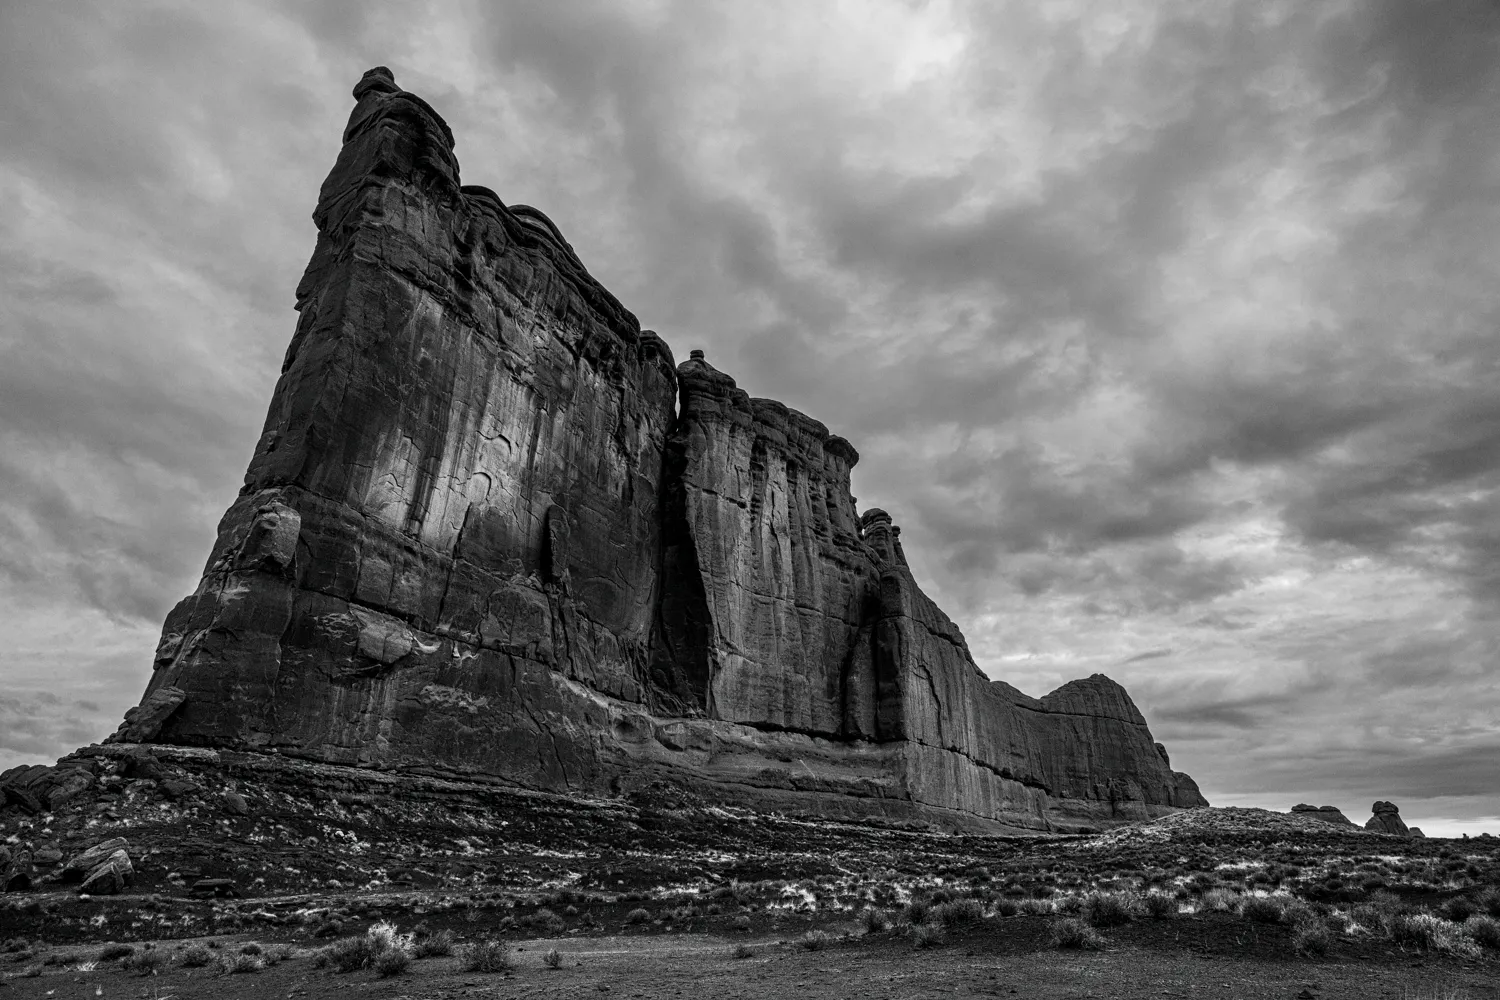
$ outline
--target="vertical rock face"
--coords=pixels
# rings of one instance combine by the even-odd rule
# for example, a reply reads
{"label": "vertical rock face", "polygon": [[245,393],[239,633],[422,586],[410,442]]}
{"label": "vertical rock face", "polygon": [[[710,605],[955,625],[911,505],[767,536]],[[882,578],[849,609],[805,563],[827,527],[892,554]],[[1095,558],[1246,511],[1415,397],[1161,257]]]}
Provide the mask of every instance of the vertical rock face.
{"label": "vertical rock face", "polygon": [[915,584],[888,514],[856,511],[848,480],[858,453],[818,422],[771,400],[752,399],[696,352],[683,364],[590,276],[544,215],[460,183],[451,135],[439,115],[378,68],[361,80],[340,156],[318,199],[318,244],[297,293],[298,323],[241,496],[225,515],[199,589],[169,614],[147,696],[118,738],[219,746],[268,747],[332,762],[484,773],[538,787],[606,792],[664,776],[724,797],[856,816],[877,813],[1048,828],[1107,823],[1205,803],[1188,777],[1174,772],[1123,689],[1099,674],[1035,700],[979,672],[958,629]]}

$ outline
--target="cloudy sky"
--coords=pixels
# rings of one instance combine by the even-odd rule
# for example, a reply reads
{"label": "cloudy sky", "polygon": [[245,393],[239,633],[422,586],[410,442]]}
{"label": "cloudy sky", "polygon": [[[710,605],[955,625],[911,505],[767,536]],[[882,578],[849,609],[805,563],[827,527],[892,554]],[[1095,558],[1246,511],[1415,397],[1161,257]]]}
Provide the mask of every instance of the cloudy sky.
{"label": "cloudy sky", "polygon": [[681,355],[697,346],[748,390],[809,412],[857,444],[856,494],[893,512],[921,580],[964,629],[981,667],[1033,694],[1099,670],[1126,684],[1173,756],[1216,804],[1335,803],[1361,822],[1378,796],[1433,833],[1500,829],[1500,12],[1489,0],[933,0],[683,2],[558,0],[474,4],[31,2],[0,4],[0,616],[0,765],[45,760],[106,735],[143,690],[162,617],[196,583],[218,517],[236,493],[294,324],[293,291],[316,236],[309,217],[364,69],[383,63],[452,124],[465,180],[548,212],[598,278]]}

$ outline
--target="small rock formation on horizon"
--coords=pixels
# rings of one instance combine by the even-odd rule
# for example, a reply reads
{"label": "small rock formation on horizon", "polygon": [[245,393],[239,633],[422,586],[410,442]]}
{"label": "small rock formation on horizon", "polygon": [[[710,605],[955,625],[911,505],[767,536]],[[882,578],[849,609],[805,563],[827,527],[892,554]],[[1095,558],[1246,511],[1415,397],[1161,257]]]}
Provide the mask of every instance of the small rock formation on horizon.
{"label": "small rock formation on horizon", "polygon": [[1365,823],[1365,829],[1375,832],[1410,837],[1420,837],[1424,836],[1420,829],[1415,827],[1408,828],[1399,815],[1399,809],[1394,803],[1387,801],[1376,801],[1372,806],[1372,818]]}
{"label": "small rock formation on horizon", "polygon": [[1069,830],[1147,818],[1206,803],[1191,778],[1174,770],[1124,689],[1100,673],[1035,699],[979,671],[957,626],[916,586],[889,514],[857,510],[849,486],[856,449],[817,421],[772,400],[751,398],[696,350],[684,364],[592,277],[544,214],[461,182],[449,126],[380,67],[361,79],[339,158],[319,193],[316,248],[295,296],[299,319],[241,495],[226,513],[199,587],[168,615],[147,694],[114,740],[269,751],[340,764],[503,779],[534,788],[607,796],[663,779],[721,800],[837,816],[888,816],[967,825]]}
{"label": "small rock formation on horizon", "polygon": [[1338,807],[1329,805],[1318,806],[1302,803],[1292,806],[1291,813],[1337,825],[1355,826],[1355,824],[1344,815]]}

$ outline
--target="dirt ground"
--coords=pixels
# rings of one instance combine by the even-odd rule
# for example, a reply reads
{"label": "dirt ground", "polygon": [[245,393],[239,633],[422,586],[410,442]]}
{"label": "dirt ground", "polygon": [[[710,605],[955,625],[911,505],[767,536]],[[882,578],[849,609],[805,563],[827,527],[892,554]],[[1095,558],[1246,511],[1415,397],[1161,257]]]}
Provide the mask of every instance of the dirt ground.
{"label": "dirt ground", "polygon": [[[530,940],[516,944],[514,972],[488,975],[462,972],[457,957],[415,961],[406,974],[383,979],[368,971],[344,974],[314,968],[306,953],[258,973],[227,976],[174,967],[157,976],[141,977],[103,966],[90,972],[48,970],[38,977],[0,979],[0,998],[151,998],[287,998],[293,1000],[353,995],[371,1000],[462,997],[558,998],[611,996],[636,1000],[683,997],[884,1000],[937,997],[1123,998],[1317,998],[1480,1000],[1500,996],[1500,972],[1494,963],[1476,964],[1431,956],[1316,960],[1199,953],[1164,941],[1113,943],[1101,952],[1067,952],[1031,947],[1030,935],[1017,942],[1004,925],[978,927],[937,948],[918,950],[900,936],[870,935],[835,943],[821,951],[805,951],[795,939],[739,938],[691,934]],[[541,958],[552,947],[562,953],[562,968],[546,969]],[[734,958],[737,945],[749,947],[751,958]]]}

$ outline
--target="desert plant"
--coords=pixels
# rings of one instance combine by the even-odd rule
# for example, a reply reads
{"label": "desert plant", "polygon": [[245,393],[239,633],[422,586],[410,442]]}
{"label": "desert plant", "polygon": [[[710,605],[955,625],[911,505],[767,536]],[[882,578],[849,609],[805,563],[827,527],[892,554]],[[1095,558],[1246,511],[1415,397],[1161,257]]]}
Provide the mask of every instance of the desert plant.
{"label": "desert plant", "polygon": [[[367,967],[373,960],[377,952],[370,937],[366,936],[340,938],[322,950],[320,956],[339,973],[348,973]],[[315,963],[321,968],[323,961]]]}
{"label": "desert plant", "polygon": [[1076,914],[1082,911],[1084,900],[1082,896],[1070,893],[1053,899],[1053,912],[1067,914]]}
{"label": "desert plant", "polygon": [[531,923],[537,930],[552,934],[561,934],[566,928],[566,921],[551,909],[544,907],[537,910],[531,917]]}
{"label": "desert plant", "polygon": [[1463,896],[1455,896],[1446,901],[1441,908],[1441,915],[1447,919],[1456,923],[1462,923],[1479,911],[1479,904],[1473,899]]}
{"label": "desert plant", "polygon": [[1077,919],[1070,918],[1059,921],[1053,929],[1052,942],[1055,947],[1063,949],[1075,949],[1100,950],[1105,942],[1102,937],[1092,926]]}
{"label": "desert plant", "polygon": [[860,912],[860,922],[868,933],[880,933],[890,929],[893,923],[890,913],[885,910],[872,907],[867,907]]}
{"label": "desert plant", "polygon": [[20,978],[33,978],[38,977],[42,974],[43,968],[42,963],[33,963],[23,968],[19,974]]}
{"label": "desert plant", "polygon": [[184,949],[179,953],[178,960],[182,966],[191,968],[207,966],[213,960],[214,956],[213,952],[202,944],[193,944]]}
{"label": "desert plant", "polygon": [[404,973],[410,964],[411,956],[405,949],[398,947],[393,947],[380,950],[373,959],[374,968],[381,977],[388,977]]}
{"label": "desert plant", "polygon": [[158,974],[167,964],[167,957],[164,952],[152,948],[137,952],[125,957],[121,964],[122,970],[144,976]]}
{"label": "desert plant", "polygon": [[1176,917],[1178,912],[1178,904],[1175,897],[1166,893],[1153,891],[1145,894],[1142,901],[1146,913],[1155,919],[1170,919]]}
{"label": "desert plant", "polygon": [[649,911],[643,908],[635,908],[625,915],[625,924],[636,925],[647,922],[651,919],[651,915]]}
{"label": "desert plant", "polygon": [[922,899],[912,899],[902,910],[900,919],[904,923],[915,926],[925,923],[932,906],[930,901]]}
{"label": "desert plant", "polygon": [[135,949],[131,945],[120,943],[110,943],[103,946],[98,957],[98,961],[111,961],[132,955]]}
{"label": "desert plant", "polygon": [[264,963],[259,956],[234,953],[226,953],[218,956],[213,968],[214,974],[219,975],[258,973],[264,968]]}
{"label": "desert plant", "polygon": [[428,935],[415,942],[412,949],[413,957],[419,959],[452,955],[454,949],[455,939],[452,931],[445,929]]}
{"label": "desert plant", "polygon": [[1247,919],[1254,922],[1272,924],[1282,922],[1284,910],[1283,902],[1275,897],[1265,896],[1247,896],[1242,899],[1240,906],[1240,914]]}
{"label": "desert plant", "polygon": [[469,944],[462,952],[463,971],[470,972],[497,973],[511,970],[512,964],[508,947],[502,940],[488,939]]}
{"label": "desert plant", "polygon": [[1480,954],[1479,946],[1465,933],[1463,928],[1428,913],[1405,913],[1397,915],[1390,923],[1391,940],[1399,945],[1446,952],[1463,958],[1477,958]]}
{"label": "desert plant", "polygon": [[1500,919],[1500,889],[1490,888],[1481,893],[1475,900],[1478,906],[1491,917]]}
{"label": "desert plant", "polygon": [[561,968],[562,962],[562,957],[560,953],[556,948],[551,948],[544,954],[543,959],[544,964],[550,969],[556,970]]}
{"label": "desert plant", "polygon": [[735,946],[730,955],[736,959],[747,959],[753,957],[754,951],[748,944],[740,943]]}
{"label": "desert plant", "polygon": [[1024,904],[1036,902],[1036,900],[1029,898],[1015,898],[1004,896],[995,902],[995,911],[999,916],[1006,917],[1014,916],[1020,913]]}
{"label": "desert plant", "polygon": [[1481,914],[1476,914],[1468,918],[1464,923],[1464,931],[1481,947],[1492,950],[1500,950],[1500,921],[1493,917]]}
{"label": "desert plant", "polygon": [[1214,888],[1204,893],[1201,900],[1202,910],[1206,912],[1227,912],[1233,910],[1236,906],[1240,895],[1233,890],[1222,888]]}
{"label": "desert plant", "polygon": [[801,948],[810,951],[820,951],[826,949],[832,939],[824,930],[808,930],[798,943]]}
{"label": "desert plant", "polygon": [[262,955],[263,949],[259,943],[253,942],[249,942],[239,949],[239,954],[250,955]]}
{"label": "desert plant", "polygon": [[931,948],[941,945],[945,939],[945,934],[942,925],[933,923],[911,924],[910,933],[913,946],[919,949]]}
{"label": "desert plant", "polygon": [[942,903],[933,907],[928,914],[925,923],[937,923],[949,927],[982,920],[984,916],[984,907],[978,900],[969,898]]}
{"label": "desert plant", "polygon": [[1331,935],[1327,926],[1323,921],[1315,919],[1305,919],[1295,923],[1292,935],[1292,947],[1300,954],[1311,956],[1320,956],[1327,953],[1331,942]]}
{"label": "desert plant", "polygon": [[1092,892],[1083,900],[1082,914],[1087,923],[1095,927],[1111,927],[1123,925],[1132,919],[1137,905],[1134,894],[1126,892]]}
{"label": "desert plant", "polygon": [[1035,898],[1033,899],[1025,899],[1017,901],[1018,912],[1023,915],[1051,915],[1054,911],[1053,899]]}

